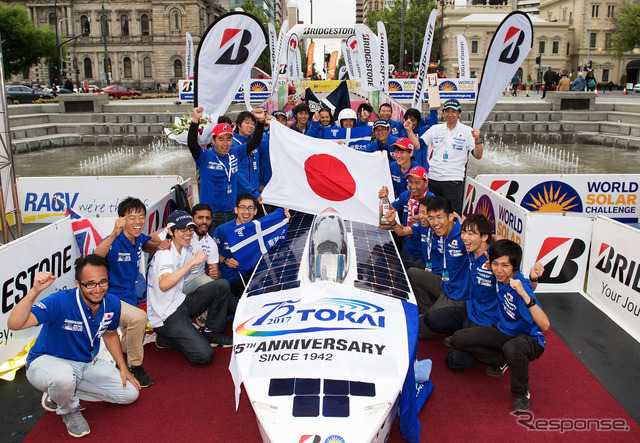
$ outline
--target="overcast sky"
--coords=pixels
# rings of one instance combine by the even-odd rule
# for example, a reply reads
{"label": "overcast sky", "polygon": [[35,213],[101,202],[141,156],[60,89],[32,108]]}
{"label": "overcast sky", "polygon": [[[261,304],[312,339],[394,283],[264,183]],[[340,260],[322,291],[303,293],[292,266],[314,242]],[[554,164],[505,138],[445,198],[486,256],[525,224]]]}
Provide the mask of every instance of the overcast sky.
{"label": "overcast sky", "polygon": [[[355,0],[313,0],[313,24],[320,25],[355,24]],[[323,46],[327,52],[340,51],[340,39],[315,39],[316,45],[314,53],[314,60],[316,64],[316,68],[321,74],[323,63]],[[299,18],[305,24],[311,24],[310,12],[311,10],[310,4],[312,0],[297,0],[288,2],[290,6],[297,4],[299,11]],[[293,27],[292,22],[289,27]]]}

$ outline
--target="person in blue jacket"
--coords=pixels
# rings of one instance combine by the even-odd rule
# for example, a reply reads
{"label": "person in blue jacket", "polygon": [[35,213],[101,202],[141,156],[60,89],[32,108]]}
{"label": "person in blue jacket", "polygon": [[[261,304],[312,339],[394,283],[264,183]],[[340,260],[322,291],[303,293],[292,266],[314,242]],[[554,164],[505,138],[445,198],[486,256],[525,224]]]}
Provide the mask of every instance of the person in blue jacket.
{"label": "person in blue jacket", "polygon": [[438,109],[433,109],[431,110],[428,117],[422,118],[419,109],[409,108],[404,115],[405,124],[401,127],[399,129],[398,133],[400,137],[407,137],[406,121],[410,121],[411,128],[420,143],[419,148],[415,152],[415,161],[429,171],[428,156],[428,150],[426,144],[420,137],[432,126],[438,123]]}
{"label": "person in blue jacket", "polygon": [[550,325],[549,319],[540,306],[535,296],[530,281],[526,279],[520,269],[522,258],[522,248],[512,240],[503,239],[493,243],[489,252],[489,261],[496,280],[496,289],[499,307],[498,311],[499,321],[494,325],[463,329],[455,332],[452,338],[452,346],[468,353],[481,363],[488,365],[486,371],[488,375],[498,377],[503,375],[508,367],[511,372],[511,392],[514,397],[513,411],[524,411],[530,408],[529,377],[529,362],[541,356],[545,347],[545,338],[542,332],[549,329]]}
{"label": "person in blue jacket", "polygon": [[[268,148],[269,141],[268,128],[265,129],[260,145],[252,151],[244,158],[238,162],[237,195],[250,194],[261,202],[259,174],[260,176],[260,150]],[[233,135],[233,140],[232,147],[238,147],[244,145],[248,142],[256,127],[256,120],[252,113],[248,111],[239,112],[236,122],[236,126]]]}

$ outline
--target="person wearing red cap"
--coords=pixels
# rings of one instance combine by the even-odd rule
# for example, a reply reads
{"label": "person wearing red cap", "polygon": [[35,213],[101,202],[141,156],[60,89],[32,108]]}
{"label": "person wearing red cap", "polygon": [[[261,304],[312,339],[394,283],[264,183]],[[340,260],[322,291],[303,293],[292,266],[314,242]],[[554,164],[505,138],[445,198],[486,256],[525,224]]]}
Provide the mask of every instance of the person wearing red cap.
{"label": "person wearing red cap", "polygon": [[399,198],[400,194],[408,189],[406,175],[410,169],[420,165],[414,161],[414,146],[408,138],[401,137],[394,143],[391,146],[393,150],[395,161],[391,162],[390,166],[395,198]]}
{"label": "person wearing red cap", "polygon": [[204,111],[201,106],[193,109],[193,115],[188,134],[188,146],[201,177],[201,188],[199,202],[208,204],[213,210],[211,232],[218,226],[235,218],[234,210],[237,188],[238,163],[259,146],[262,140],[266,115],[264,109],[256,108],[253,112],[257,122],[253,135],[246,144],[232,147],[233,139],[233,130],[230,124],[224,123],[219,124],[214,127],[212,134],[213,149],[209,150],[202,148],[198,142],[198,133],[199,123]]}
{"label": "person wearing red cap", "polygon": [[[419,221],[418,216],[419,202],[421,198],[434,195],[428,190],[428,175],[426,170],[420,166],[415,166],[409,170],[405,176],[407,178],[408,190],[401,193],[399,197],[391,204],[395,210],[402,213],[401,225],[408,227]],[[421,237],[417,235],[410,235],[405,238],[403,247],[400,255],[405,268],[416,267],[424,269],[425,265],[422,255]],[[389,193],[388,188],[384,187],[379,190],[379,198],[387,197]],[[384,229],[388,229],[387,227],[379,226]]]}

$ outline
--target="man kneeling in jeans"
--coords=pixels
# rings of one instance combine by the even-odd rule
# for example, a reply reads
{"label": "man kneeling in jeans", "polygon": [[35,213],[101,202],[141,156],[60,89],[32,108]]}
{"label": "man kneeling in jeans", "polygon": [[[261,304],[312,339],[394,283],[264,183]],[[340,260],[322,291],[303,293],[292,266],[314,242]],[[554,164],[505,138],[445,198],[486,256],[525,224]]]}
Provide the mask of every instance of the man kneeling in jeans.
{"label": "man kneeling in jeans", "polygon": [[[195,267],[207,261],[207,254],[200,248],[193,254],[187,254],[196,226],[188,212],[179,210],[172,213],[169,217],[167,226],[171,240],[171,249],[155,253],[148,274],[148,315],[150,324],[158,335],[157,342],[160,347],[174,347],[184,354],[191,362],[202,364],[210,362],[214,356],[214,351],[211,346],[232,346],[232,338],[222,334],[225,328],[230,288],[226,282],[217,285],[210,291],[194,291],[187,295],[183,293],[184,277]],[[193,325],[191,319],[209,309],[204,331],[200,333]]]}
{"label": "man kneeling in jeans", "polygon": [[503,375],[508,367],[511,372],[511,391],[514,397],[513,407],[515,411],[529,410],[529,362],[541,356],[544,350],[545,338],[542,331],[548,330],[550,326],[548,318],[538,303],[530,283],[521,272],[522,248],[513,241],[504,239],[493,243],[489,252],[489,259],[496,281],[499,321],[494,327],[481,326],[459,330],[452,335],[452,344],[455,348],[468,353],[480,362],[489,365],[486,371],[488,375],[498,377]]}

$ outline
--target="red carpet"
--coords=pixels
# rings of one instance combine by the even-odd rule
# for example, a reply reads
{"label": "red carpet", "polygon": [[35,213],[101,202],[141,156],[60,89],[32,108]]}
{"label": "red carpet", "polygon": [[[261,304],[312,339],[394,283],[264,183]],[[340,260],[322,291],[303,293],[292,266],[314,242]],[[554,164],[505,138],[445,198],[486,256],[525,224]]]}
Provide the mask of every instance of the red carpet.
{"label": "red carpet", "polygon": [[[581,441],[638,441],[640,427],[607,392],[564,344],[553,333],[548,332],[546,352],[530,366],[531,411],[537,419],[624,419],[629,432],[531,431],[516,423],[516,417],[510,415],[512,400],[509,390],[509,372],[501,378],[487,377],[482,365],[464,373],[453,373],[446,368],[443,360],[447,350],[441,344],[440,336],[419,343],[419,358],[430,358],[434,361],[432,377],[436,388],[421,413],[422,440],[454,442],[483,441]],[[177,351],[157,348],[152,344],[147,346],[144,366],[154,379],[154,386],[143,389],[138,402],[127,406],[83,402],[85,417],[91,427],[91,434],[83,439],[87,441],[183,441],[196,440],[222,442],[260,442],[260,438],[254,414],[243,391],[239,411],[235,413],[233,385],[228,368],[231,349],[217,349],[213,363],[203,367],[192,365]],[[72,440],[59,417],[52,413],[46,413],[24,442]],[[389,442],[402,442],[396,419]]]}

